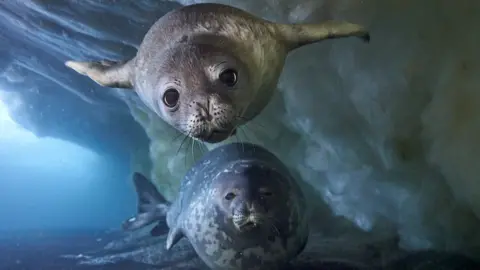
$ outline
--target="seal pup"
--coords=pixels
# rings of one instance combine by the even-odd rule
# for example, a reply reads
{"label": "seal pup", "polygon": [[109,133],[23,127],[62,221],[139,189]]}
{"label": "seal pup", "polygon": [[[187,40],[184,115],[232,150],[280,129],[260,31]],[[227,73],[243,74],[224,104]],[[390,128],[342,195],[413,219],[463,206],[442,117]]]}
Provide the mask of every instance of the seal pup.
{"label": "seal pup", "polygon": [[288,53],[295,49],[308,44],[328,39],[356,36],[367,42],[370,40],[369,32],[362,26],[346,22],[329,21],[317,24],[281,24],[265,20],[240,9],[225,5],[210,3],[202,3],[182,7],[166,14],[153,24],[142,41],[135,57],[127,61],[114,61],[106,60],[86,62],[78,61],[66,61],[65,65],[105,87],[131,89],[135,91],[144,104],[170,125],[189,137],[205,142],[214,143],[220,142],[235,134],[236,127],[244,124],[259,114],[269,102],[275,90]]}
{"label": "seal pup", "polygon": [[304,249],[309,235],[309,230],[306,201],[299,185],[282,162],[273,154],[260,146],[253,144],[232,143],[218,147],[204,155],[187,173],[181,183],[178,196],[173,203],[167,202],[159,193],[152,183],[139,173],[134,173],[133,177],[138,195],[138,214],[123,223],[123,230],[135,230],[156,222],[159,222],[150,232],[154,237],[168,232],[166,243],[167,251],[185,236],[189,241],[200,258],[212,269],[279,269],[284,267]]}

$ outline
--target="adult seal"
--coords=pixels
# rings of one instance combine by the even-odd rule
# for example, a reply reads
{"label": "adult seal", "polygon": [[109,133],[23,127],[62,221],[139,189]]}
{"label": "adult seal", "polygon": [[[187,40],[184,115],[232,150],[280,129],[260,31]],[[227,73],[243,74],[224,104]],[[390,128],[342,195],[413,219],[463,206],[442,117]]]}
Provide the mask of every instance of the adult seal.
{"label": "adult seal", "polygon": [[308,239],[309,231],[306,201],[301,189],[284,164],[272,153],[258,145],[234,143],[221,146],[207,153],[187,173],[181,183],[178,196],[173,203],[169,203],[161,196],[152,183],[138,173],[133,174],[138,197],[138,214],[125,222],[122,227],[126,230],[134,230],[158,222],[150,233],[155,236],[163,234],[168,230],[166,249],[170,249],[183,237],[187,238],[200,258],[212,269],[279,269],[285,266],[304,249]]}
{"label": "adult seal", "polygon": [[298,47],[326,39],[356,36],[366,41],[370,40],[369,33],[362,26],[346,22],[329,21],[318,24],[279,24],[259,18],[240,9],[220,4],[206,3],[186,6],[168,13],[162,17],[149,29],[142,42],[135,57],[127,61],[113,61],[107,60],[87,62],[67,61],[66,65],[79,73],[87,76],[104,87],[133,89],[144,103],[148,107],[169,124],[184,134],[201,141],[212,143],[223,141],[235,133],[236,127],[249,121],[259,114],[271,99],[277,85],[287,54]]}

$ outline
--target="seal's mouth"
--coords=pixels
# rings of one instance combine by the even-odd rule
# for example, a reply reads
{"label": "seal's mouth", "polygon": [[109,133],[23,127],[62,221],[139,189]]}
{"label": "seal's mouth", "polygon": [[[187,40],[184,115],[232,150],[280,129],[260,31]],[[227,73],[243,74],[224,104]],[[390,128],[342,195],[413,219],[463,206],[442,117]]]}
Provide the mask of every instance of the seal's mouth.
{"label": "seal's mouth", "polygon": [[209,134],[201,138],[200,139],[206,142],[211,143],[218,143],[227,139],[231,136],[235,135],[236,133],[236,129],[232,129],[234,130],[214,130]]}
{"label": "seal's mouth", "polygon": [[247,222],[243,225],[240,227],[244,230],[248,230],[252,229],[257,226],[256,223],[252,222],[253,221],[249,221]]}
{"label": "seal's mouth", "polygon": [[254,221],[250,220],[243,223],[238,222],[234,222],[237,229],[241,232],[247,232],[252,230],[258,227],[259,227],[259,223],[258,223]]}

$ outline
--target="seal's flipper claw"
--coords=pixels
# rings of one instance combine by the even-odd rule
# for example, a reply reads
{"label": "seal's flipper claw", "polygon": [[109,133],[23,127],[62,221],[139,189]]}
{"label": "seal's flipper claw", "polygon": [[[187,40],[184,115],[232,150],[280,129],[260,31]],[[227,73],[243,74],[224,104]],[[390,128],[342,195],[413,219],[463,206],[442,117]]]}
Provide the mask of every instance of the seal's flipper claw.
{"label": "seal's flipper claw", "polygon": [[123,88],[132,89],[133,87],[132,81],[133,65],[133,59],[129,61],[118,61],[118,62],[106,60],[98,61],[85,62],[77,61],[66,61],[65,65],[78,73],[88,77],[100,85],[105,87],[118,88]]}
{"label": "seal's flipper claw", "polygon": [[321,41],[327,39],[331,39],[347,37],[357,37],[368,43],[370,40],[370,33],[366,28],[358,24],[340,21],[328,21],[320,24],[277,24],[274,26],[282,41],[286,43],[288,49],[292,50],[305,45]]}
{"label": "seal's flipper claw", "polygon": [[183,238],[184,235],[182,231],[179,227],[174,227],[172,228],[171,228],[168,234],[166,242],[166,250],[170,250],[179,240]]}
{"label": "seal's flipper claw", "polygon": [[141,213],[127,220],[122,223],[122,229],[126,231],[130,231],[138,229],[146,226],[155,222],[155,218],[153,214],[148,212],[147,212],[145,213]]}
{"label": "seal's flipper claw", "polygon": [[366,34],[360,37],[364,42],[369,43],[370,41],[370,35],[371,34],[367,33]]}

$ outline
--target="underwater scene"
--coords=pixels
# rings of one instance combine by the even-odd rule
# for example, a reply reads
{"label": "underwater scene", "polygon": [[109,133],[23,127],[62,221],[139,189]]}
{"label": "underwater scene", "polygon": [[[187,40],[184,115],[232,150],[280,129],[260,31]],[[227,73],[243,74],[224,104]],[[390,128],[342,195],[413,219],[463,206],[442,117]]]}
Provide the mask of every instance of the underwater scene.
{"label": "underwater scene", "polygon": [[137,0],[0,0],[0,270],[284,270],[303,269],[348,270],[480,270],[480,78],[480,30],[480,2],[473,0],[456,1],[438,0]]}

